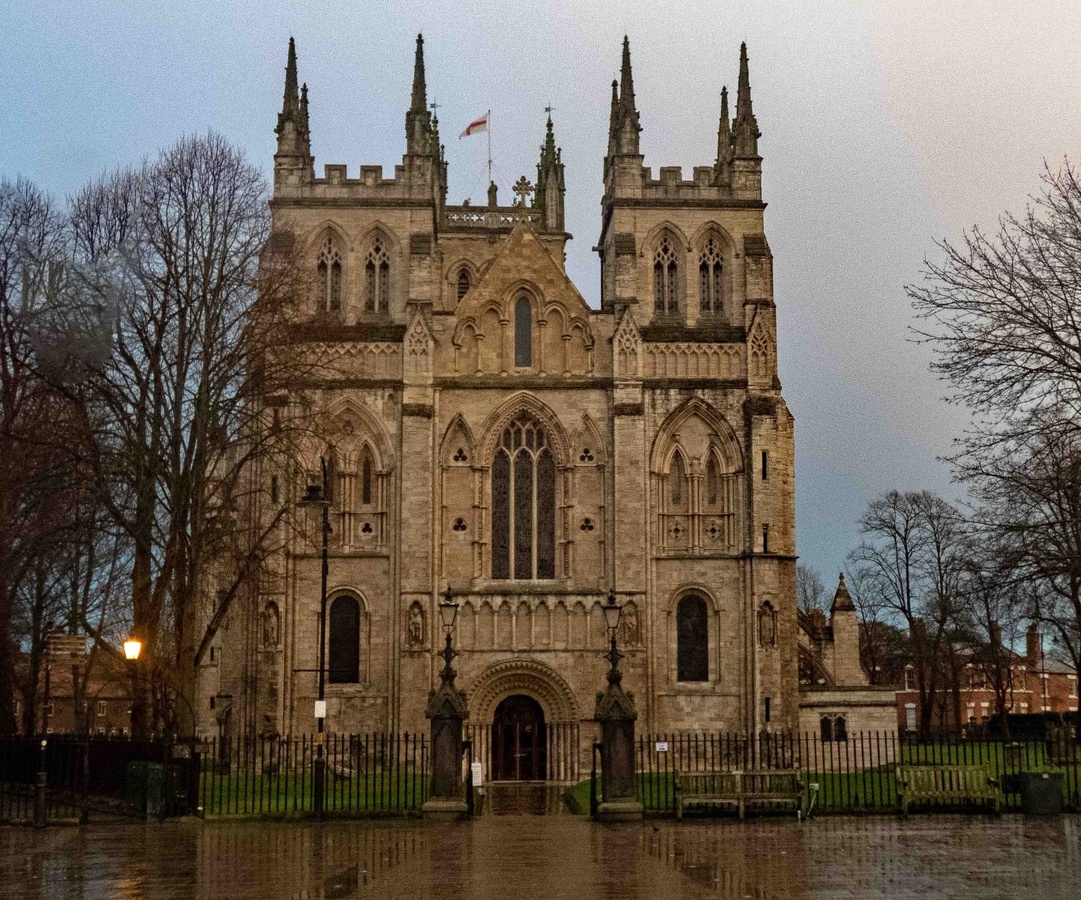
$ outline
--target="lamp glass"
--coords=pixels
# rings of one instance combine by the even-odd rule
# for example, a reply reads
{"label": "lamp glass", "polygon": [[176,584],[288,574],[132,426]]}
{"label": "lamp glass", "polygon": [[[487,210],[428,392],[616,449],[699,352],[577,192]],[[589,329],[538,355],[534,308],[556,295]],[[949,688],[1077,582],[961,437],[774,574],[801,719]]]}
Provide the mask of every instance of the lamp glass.
{"label": "lamp glass", "polygon": [[130,661],[134,661],[138,659],[141,651],[142,644],[139,640],[132,638],[127,640],[123,644],[125,658]]}
{"label": "lamp glass", "polygon": [[614,631],[618,628],[622,611],[622,607],[615,602],[614,595],[610,595],[608,599],[608,604],[602,607],[604,613],[606,625],[609,631]]}
{"label": "lamp glass", "polygon": [[439,611],[442,624],[444,628],[449,629],[453,627],[455,622],[458,606],[457,602],[451,601],[443,601],[439,603]]}

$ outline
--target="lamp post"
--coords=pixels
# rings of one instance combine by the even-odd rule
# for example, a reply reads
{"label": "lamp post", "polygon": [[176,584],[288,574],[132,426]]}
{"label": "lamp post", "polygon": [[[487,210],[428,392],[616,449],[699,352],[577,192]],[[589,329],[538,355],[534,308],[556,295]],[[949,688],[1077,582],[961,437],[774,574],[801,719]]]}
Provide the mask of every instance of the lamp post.
{"label": "lamp post", "polygon": [[322,533],[318,671],[318,698],[315,704],[314,712],[317,723],[317,737],[316,758],[314,762],[313,793],[314,808],[319,819],[323,819],[325,774],[325,764],[323,741],[326,712],[325,689],[326,664],[325,660],[327,587],[328,581],[328,540],[330,532],[329,513],[330,504],[326,461],[320,456],[321,484],[308,485],[304,497],[296,504],[301,508],[321,508],[321,529]]}
{"label": "lamp post", "polygon": [[619,662],[624,656],[618,649],[617,638],[622,611],[614,591],[610,591],[606,603],[602,608],[609,637],[609,650],[605,657],[609,662],[606,691],[598,696],[595,715],[601,729],[602,800],[597,809],[598,818],[610,821],[622,821],[642,819],[643,805],[636,799],[635,784],[635,761],[634,724],[637,714],[633,697],[622,689]]}
{"label": "lamp post", "polygon": [[465,700],[454,684],[456,674],[451,661],[460,654],[453,649],[453,633],[458,607],[448,583],[443,599],[438,605],[441,624],[445,634],[445,645],[441,655],[444,661],[439,687],[430,692],[426,715],[431,720],[431,761],[432,771],[430,797],[421,810],[426,818],[462,818],[468,814],[468,805],[462,796],[461,764],[463,752],[463,724],[468,715]]}
{"label": "lamp post", "polygon": [[124,657],[128,664],[129,672],[131,700],[131,707],[129,713],[129,730],[131,737],[136,737],[136,704],[140,702],[138,694],[138,685],[136,675],[136,667],[142,648],[142,642],[133,635],[123,642]]}

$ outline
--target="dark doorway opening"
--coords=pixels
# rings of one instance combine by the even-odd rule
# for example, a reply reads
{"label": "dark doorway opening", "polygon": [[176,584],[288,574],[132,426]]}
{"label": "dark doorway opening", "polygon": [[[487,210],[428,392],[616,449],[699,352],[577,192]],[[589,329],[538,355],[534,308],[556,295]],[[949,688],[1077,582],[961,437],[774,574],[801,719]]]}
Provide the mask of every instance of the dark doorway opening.
{"label": "dark doorway opening", "polygon": [[492,780],[510,780],[537,781],[546,779],[546,729],[543,710],[537,701],[525,695],[513,695],[503,700],[497,707],[494,715],[493,726]]}

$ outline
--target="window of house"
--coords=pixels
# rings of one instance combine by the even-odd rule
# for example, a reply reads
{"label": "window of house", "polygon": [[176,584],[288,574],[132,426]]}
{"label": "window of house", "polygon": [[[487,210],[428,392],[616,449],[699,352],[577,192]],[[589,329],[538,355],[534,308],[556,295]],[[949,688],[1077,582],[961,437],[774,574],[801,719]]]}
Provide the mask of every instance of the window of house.
{"label": "window of house", "polygon": [[348,596],[340,596],[335,598],[331,604],[329,617],[328,676],[329,683],[359,683],[360,615],[360,606],[355,598]]}
{"label": "window of house", "polygon": [[532,363],[532,305],[528,297],[520,296],[517,300],[515,306],[515,367],[530,367]]}
{"label": "window of house", "polygon": [[457,298],[460,302],[471,287],[471,280],[469,270],[464,266],[458,271],[457,282]]}
{"label": "window of house", "polygon": [[917,726],[916,717],[916,704],[912,703],[907,703],[905,706],[905,727],[907,731],[915,731]]}
{"label": "window of house", "polygon": [[906,666],[904,670],[904,690],[909,691],[915,690],[915,684],[914,671],[911,666]]}
{"label": "window of house", "polygon": [[677,260],[671,239],[665,235],[656,252],[654,262],[654,289],[655,311],[661,314],[673,314],[678,313],[678,302],[677,281],[678,273]]}
{"label": "window of house", "polygon": [[496,579],[549,579],[555,577],[555,524],[556,468],[545,430],[531,417],[523,415],[515,419],[504,431],[492,465],[491,485],[492,507],[492,577]]}
{"label": "window of house", "polygon": [[321,308],[328,311],[337,312],[341,310],[342,276],[342,269],[341,256],[334,240],[328,235],[324,242],[320,252],[317,266],[319,299]]}
{"label": "window of house", "polygon": [[700,311],[705,314],[718,313],[722,311],[722,265],[720,247],[715,238],[711,237],[706,241],[699,263]]}
{"label": "window of house", "polygon": [[375,238],[369,250],[365,265],[365,310],[372,312],[387,312],[389,308],[389,294],[390,290],[389,277],[389,257],[380,238]]}
{"label": "window of house", "polygon": [[708,682],[708,619],[706,602],[699,596],[689,595],[680,599],[677,608],[677,679],[681,682]]}
{"label": "window of house", "polygon": [[989,702],[985,701],[980,703],[980,712],[981,720],[984,721],[988,720],[990,716],[990,706]]}
{"label": "window of house", "polygon": [[1078,693],[1077,689],[1078,685],[1077,676],[1073,675],[1068,675],[1069,695],[1070,698],[1078,698]]}
{"label": "window of house", "polygon": [[966,704],[966,712],[967,720],[970,724],[976,721],[976,705],[973,701]]}
{"label": "window of house", "polygon": [[97,717],[104,717],[106,714],[107,705],[105,700],[99,700],[97,706]]}

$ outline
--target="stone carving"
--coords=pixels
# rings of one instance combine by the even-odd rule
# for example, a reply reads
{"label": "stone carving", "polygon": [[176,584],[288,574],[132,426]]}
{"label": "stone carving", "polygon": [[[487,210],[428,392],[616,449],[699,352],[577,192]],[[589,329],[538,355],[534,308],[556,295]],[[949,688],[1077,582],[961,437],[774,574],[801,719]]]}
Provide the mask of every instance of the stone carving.
{"label": "stone carving", "polygon": [[759,613],[759,628],[760,644],[764,647],[773,647],[776,643],[776,632],[775,613],[771,604],[767,600],[762,606]]}
{"label": "stone carving", "polygon": [[280,614],[276,603],[269,601],[264,608],[262,619],[262,640],[263,648],[270,650],[277,649],[280,641]]}
{"label": "stone carving", "polygon": [[418,602],[414,602],[410,607],[408,619],[408,632],[407,639],[409,648],[416,649],[423,647],[424,643],[424,615],[423,610]]}

